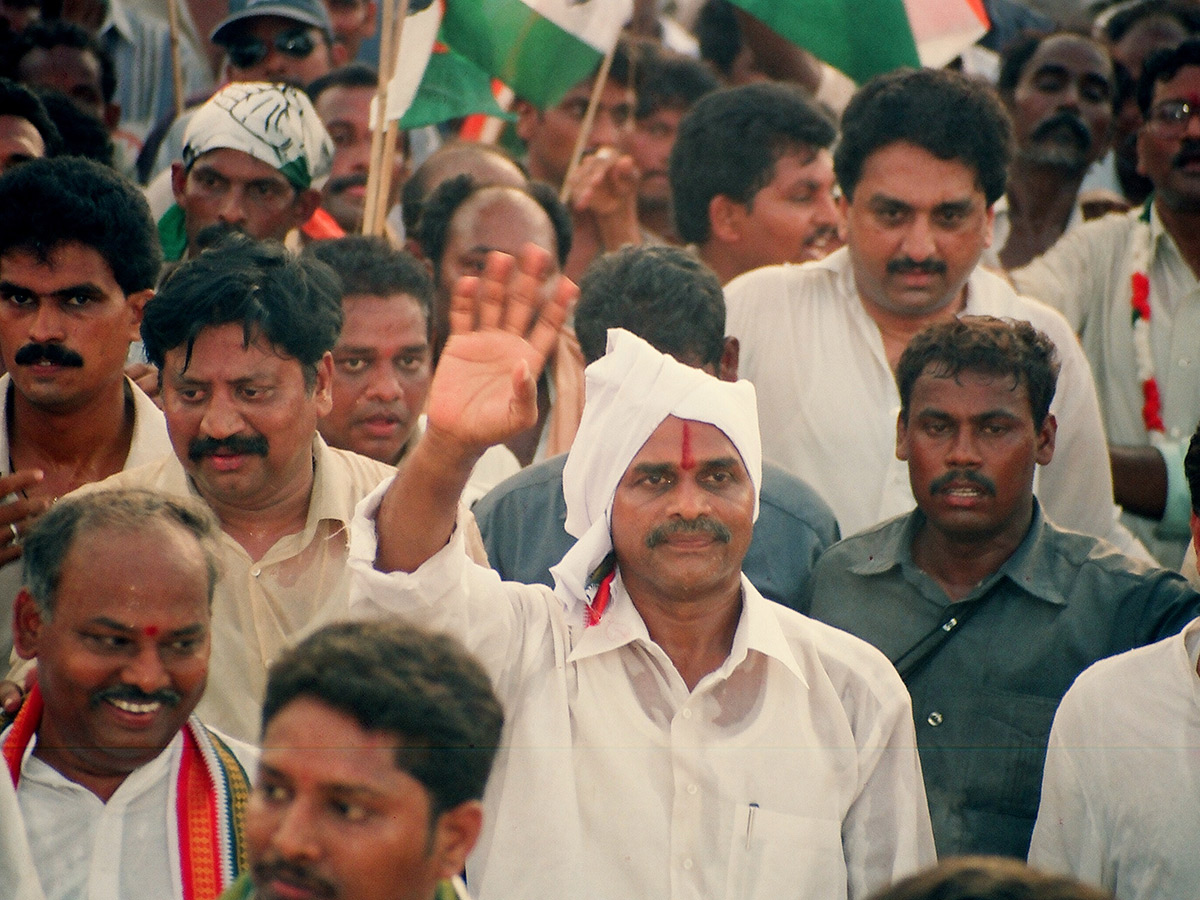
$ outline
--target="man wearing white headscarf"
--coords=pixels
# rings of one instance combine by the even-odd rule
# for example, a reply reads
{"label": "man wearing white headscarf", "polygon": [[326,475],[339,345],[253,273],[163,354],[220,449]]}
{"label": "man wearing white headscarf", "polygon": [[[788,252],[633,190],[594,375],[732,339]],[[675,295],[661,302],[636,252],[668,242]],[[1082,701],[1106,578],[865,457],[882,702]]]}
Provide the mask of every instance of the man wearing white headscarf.
{"label": "man wearing white headscarf", "polygon": [[431,388],[428,430],[392,480],[361,503],[351,530],[352,608],[357,615],[398,614],[461,637],[490,671],[508,713],[504,742],[485,802],[485,829],[467,871],[480,900],[505,897],[858,898],[935,858],[907,694],[891,666],[866,644],[763,599],[739,570],[756,512],[762,456],[752,387],[725,383],[663,355],[627,331],[611,330],[608,354],[588,368],[584,417],[564,472],[568,530],[580,540],[555,569],[556,588],[502,583],[493,571],[468,563],[455,522],[458,497],[477,455],[536,416],[535,379],[566,314],[574,286],[545,289],[545,253],[527,247],[519,263],[492,253],[482,280],[462,279],[452,305],[452,332]]}
{"label": "man wearing white headscarf", "polygon": [[220,90],[193,114],[184,135],[183,160],[172,165],[171,181],[175,202],[158,222],[165,258],[173,261],[198,252],[202,232],[209,228],[239,230],[256,239],[284,240],[288,233],[306,223],[318,209],[321,194],[313,182],[328,176],[332,163],[333,143],[306,94],[290,85],[239,81]]}

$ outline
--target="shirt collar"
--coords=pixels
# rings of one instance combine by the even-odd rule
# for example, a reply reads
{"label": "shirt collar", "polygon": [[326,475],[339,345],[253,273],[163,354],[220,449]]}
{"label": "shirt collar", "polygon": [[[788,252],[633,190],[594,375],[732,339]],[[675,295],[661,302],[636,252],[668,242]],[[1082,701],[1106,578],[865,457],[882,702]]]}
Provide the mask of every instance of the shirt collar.
{"label": "shirt collar", "polygon": [[[984,579],[966,599],[971,599],[987,592],[999,579],[1004,578],[1031,595],[1055,605],[1066,606],[1067,600],[1050,575],[1054,565],[1055,552],[1053,543],[1047,534],[1048,525],[1035,496],[1033,503],[1033,518],[1029,529],[1013,554],[991,575]],[[850,566],[850,571],[859,575],[873,575],[885,573],[897,567],[914,572],[919,571],[912,557],[912,542],[926,518],[918,508],[903,517],[900,527],[883,529],[881,542],[867,558]]]}
{"label": "shirt collar", "polygon": [[99,31],[99,35],[104,35],[111,29],[116,30],[125,41],[132,43],[136,42],[128,12],[119,0],[108,0],[108,10],[103,23]]}
{"label": "shirt collar", "polygon": [[[807,680],[800,665],[769,604],[743,574],[741,578],[743,603],[730,654],[716,672],[726,677],[745,661],[751,651],[779,661],[807,688]],[[613,581],[611,600],[600,622],[595,626],[583,627],[583,603],[576,604],[576,609],[568,612],[578,637],[567,659],[570,663],[611,651],[635,642],[653,643],[644,621],[634,606],[618,572]]]}

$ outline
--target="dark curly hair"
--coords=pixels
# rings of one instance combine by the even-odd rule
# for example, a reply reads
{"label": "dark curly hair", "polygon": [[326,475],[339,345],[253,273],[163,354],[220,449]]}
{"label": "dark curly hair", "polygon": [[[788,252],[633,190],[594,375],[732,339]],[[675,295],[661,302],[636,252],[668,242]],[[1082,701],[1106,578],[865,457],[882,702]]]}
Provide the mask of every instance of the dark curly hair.
{"label": "dark curly hair", "polygon": [[914,337],[902,354],[895,373],[901,400],[900,420],[907,422],[912,391],[916,380],[929,369],[929,374],[938,378],[954,378],[964,371],[1013,378],[1014,386],[1023,385],[1027,388],[1034,424],[1040,428],[1045,421],[1055,393],[1060,366],[1057,349],[1051,339],[1026,321],[1008,320],[987,316],[965,316],[929,327]]}
{"label": "dark curly hair", "polygon": [[342,328],[341,286],[332,268],[310,256],[295,257],[276,241],[255,241],[235,232],[174,270],[145,309],[141,330],[147,358],[162,371],[167,351],[186,344],[185,368],[189,364],[195,340],[204,329],[231,323],[241,324],[247,348],[259,336],[300,363],[310,391],[315,383],[318,363],[335,344]]}
{"label": "dark curly hair", "polygon": [[105,260],[122,291],[127,295],[154,287],[163,260],[155,223],[143,194],[130,182],[100,163],[78,157],[62,157],[30,160],[8,171],[0,180],[0,208],[9,212],[0,217],[0,256],[13,251],[27,252],[44,261],[60,246],[74,242],[93,249]]}
{"label": "dark curly hair", "polygon": [[984,83],[952,71],[927,69],[900,69],[874,78],[856,93],[842,115],[842,135],[834,151],[834,167],[843,195],[851,201],[867,159],[877,151],[900,141],[917,146],[941,160],[958,161],[972,169],[989,206],[1005,193],[1007,171],[1014,150],[1010,119],[996,93]]}
{"label": "dark curly hair", "polygon": [[468,800],[481,799],[501,737],[504,713],[486,672],[456,639],[444,634],[428,633],[398,622],[345,622],[324,627],[287,651],[270,668],[262,711],[263,732],[282,709],[298,698],[312,698],[354,719],[364,730],[392,734],[398,739],[395,764],[422,784],[431,794],[432,818]]}

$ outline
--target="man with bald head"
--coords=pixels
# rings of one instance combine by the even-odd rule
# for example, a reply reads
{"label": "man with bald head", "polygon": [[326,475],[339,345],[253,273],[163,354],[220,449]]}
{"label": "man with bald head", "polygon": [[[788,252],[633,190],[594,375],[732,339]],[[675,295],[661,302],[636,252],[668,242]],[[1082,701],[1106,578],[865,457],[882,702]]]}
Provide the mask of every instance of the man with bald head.
{"label": "man with bald head", "polygon": [[492,789],[485,801],[485,834],[467,872],[480,899],[586,893],[601,896],[861,897],[934,858],[931,831],[920,779],[908,698],[894,670],[866,644],[763,599],[740,571],[760,502],[761,452],[752,386],[726,383],[660,353],[627,331],[610,331],[608,354],[588,369],[588,404],[563,475],[570,532],[579,539],[555,570],[557,588],[502,583],[492,570],[467,564],[455,510],[471,466],[485,448],[528,426],[537,416],[535,380],[566,316],[574,285],[546,280],[552,267],[545,252],[528,247],[517,264],[504,254],[490,254],[481,280],[460,282],[454,298],[453,329],[431,387],[428,430],[392,480],[359,505],[351,558],[356,614],[398,614],[462,638],[488,670],[512,719]]}
{"label": "man with bald head", "polygon": [[[415,236],[423,254],[432,266],[435,284],[433,323],[433,348],[435,365],[449,333],[449,312],[453,287],[462,275],[481,275],[488,252],[496,250],[515,255],[525,244],[534,244],[546,253],[554,273],[563,269],[572,245],[573,233],[567,212],[547,184],[535,183],[523,188],[482,184],[463,174],[445,182],[428,198]],[[522,464],[567,451],[574,436],[583,402],[582,357],[572,334],[560,342],[546,377],[540,380],[538,396],[539,416],[533,427],[505,442]]]}

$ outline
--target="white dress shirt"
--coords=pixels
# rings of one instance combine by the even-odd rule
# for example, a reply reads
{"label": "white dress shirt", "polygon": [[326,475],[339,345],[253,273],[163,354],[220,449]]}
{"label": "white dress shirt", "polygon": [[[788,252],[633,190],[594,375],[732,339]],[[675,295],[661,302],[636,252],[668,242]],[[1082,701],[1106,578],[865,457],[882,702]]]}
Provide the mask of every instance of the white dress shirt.
{"label": "white dress shirt", "polygon": [[[815,263],[766,267],[744,274],[726,286],[729,334],[740,339],[740,372],[757,390],[764,456],[810,484],[832,508],[846,537],[914,508],[907,466],[895,457],[896,427],[901,400],[880,332],[859,298],[847,248]],[[1016,294],[1002,278],[977,267],[968,280],[964,315],[986,315],[1028,320],[1055,342],[1062,362],[1056,394],[1050,410],[1059,423],[1053,462],[1039,468],[1034,488],[1049,518],[1059,526],[1113,541],[1126,554],[1150,561],[1147,551],[1118,523],[1118,509],[1112,499],[1111,472],[1095,388],[1085,355],[1064,317],[1043,304]]]}
{"label": "white dress shirt", "polygon": [[885,883],[934,861],[934,851],[907,693],[891,665],[869,644],[767,601],[743,578],[743,609],[728,659],[690,692],[665,652],[653,642],[618,577],[601,624],[586,628],[581,605],[566,603],[547,587],[502,583],[494,571],[467,562],[459,527],[449,544],[412,574],[375,571],[374,518],[385,484],[359,505],[351,535],[352,609],[356,615],[400,614],[424,627],[451,632],[464,641],[490,672],[507,712],[504,741],[485,799],[485,830],[468,866],[468,879],[478,897],[669,898],[708,900],[712,898],[862,898]]}
{"label": "white dress shirt", "polygon": [[6,771],[0,771],[0,885],[4,886],[5,896],[13,900],[45,900],[26,838],[23,821],[13,785]]}
{"label": "white dress shirt", "polygon": [[1196,835],[1200,833],[1200,677],[1196,674],[1200,652],[1200,618],[1188,625],[1180,635],[1098,662],[1081,674],[1062,701],[1052,729],[1044,774],[1041,804],[1030,850],[1029,863],[1101,885],[1121,900],[1195,897],[1200,883],[1200,853],[1196,853]]}
{"label": "white dress shirt", "polygon": [[[183,900],[178,829],[174,824],[175,788],[182,751],[182,735],[178,733],[162,753],[130,774],[106,802],[32,755],[37,738],[31,740],[23,759],[17,794],[33,859],[46,900],[138,900]],[[225,737],[250,778],[254,778],[258,750]]]}

